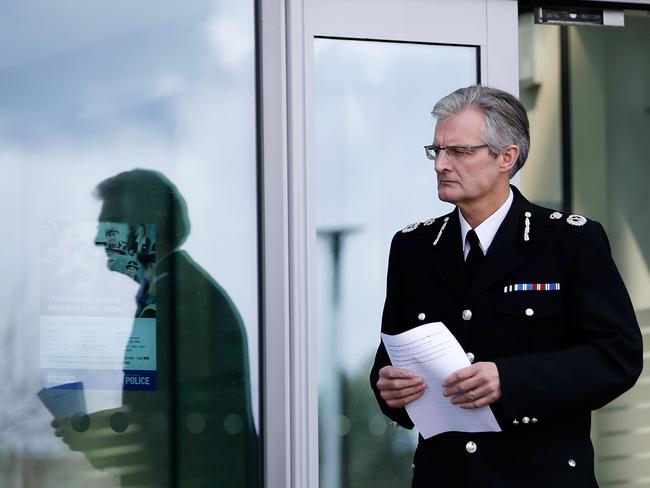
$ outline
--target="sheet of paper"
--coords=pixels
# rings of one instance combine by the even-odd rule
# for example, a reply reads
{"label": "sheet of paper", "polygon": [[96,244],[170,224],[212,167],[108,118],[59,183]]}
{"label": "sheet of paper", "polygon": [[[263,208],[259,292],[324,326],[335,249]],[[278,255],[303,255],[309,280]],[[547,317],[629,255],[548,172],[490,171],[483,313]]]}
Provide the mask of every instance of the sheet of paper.
{"label": "sheet of paper", "polygon": [[86,408],[84,396],[84,388],[83,383],[78,382],[64,386],[68,388],[43,388],[37,394],[43,403],[55,418],[59,418],[76,415],[81,415],[86,413]]}
{"label": "sheet of paper", "polygon": [[398,335],[381,334],[382,339],[393,366],[408,369],[424,380],[427,387],[421,397],[406,406],[406,410],[420,433],[425,439],[446,431],[476,432],[499,431],[501,430],[490,408],[486,406],[476,409],[463,409],[451,403],[450,399],[443,396],[442,381],[453,372],[470,365],[465,352],[456,339],[442,322],[425,324]]}

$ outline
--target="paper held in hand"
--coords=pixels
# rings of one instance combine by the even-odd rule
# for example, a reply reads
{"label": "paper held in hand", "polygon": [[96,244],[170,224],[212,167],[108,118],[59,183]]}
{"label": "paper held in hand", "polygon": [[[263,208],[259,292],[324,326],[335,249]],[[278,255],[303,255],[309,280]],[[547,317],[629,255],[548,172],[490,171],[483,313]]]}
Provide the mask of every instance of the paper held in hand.
{"label": "paper held in hand", "polygon": [[443,396],[442,380],[454,372],[470,365],[465,353],[456,339],[442,322],[425,324],[398,335],[380,334],[393,366],[410,370],[416,375],[422,378],[427,386],[422,396],[405,407],[411,419],[420,433],[425,439],[446,431],[476,432],[501,431],[491,409],[487,406],[475,409],[463,409],[451,403],[451,399]]}

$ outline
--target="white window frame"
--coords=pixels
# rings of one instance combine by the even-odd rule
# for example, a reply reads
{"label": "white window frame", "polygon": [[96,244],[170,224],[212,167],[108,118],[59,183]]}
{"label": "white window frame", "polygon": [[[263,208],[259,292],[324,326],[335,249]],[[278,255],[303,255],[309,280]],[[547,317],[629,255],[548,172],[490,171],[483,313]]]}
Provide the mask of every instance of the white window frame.
{"label": "white window frame", "polygon": [[318,398],[315,255],[316,241],[315,215],[314,114],[314,74],[313,39],[320,36],[478,46],[479,52],[480,81],[518,94],[517,25],[517,1],[509,0],[258,0],[258,31],[259,121],[262,230],[262,355],[263,373],[262,430],[265,486],[269,488],[318,488]]}

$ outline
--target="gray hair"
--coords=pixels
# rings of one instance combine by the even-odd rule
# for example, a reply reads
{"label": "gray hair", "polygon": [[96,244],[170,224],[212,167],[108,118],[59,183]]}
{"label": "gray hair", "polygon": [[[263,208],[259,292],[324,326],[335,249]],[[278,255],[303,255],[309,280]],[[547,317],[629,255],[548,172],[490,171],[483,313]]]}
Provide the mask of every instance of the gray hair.
{"label": "gray hair", "polygon": [[432,111],[432,115],[439,120],[449,119],[469,108],[476,108],[482,111],[485,117],[485,122],[482,128],[482,133],[486,143],[493,154],[498,154],[511,144],[519,147],[519,156],[509,175],[511,179],[525,163],[528,155],[530,143],[529,124],[526,110],[516,97],[507,92],[494,88],[478,85],[472,85],[457,90],[438,101]]}

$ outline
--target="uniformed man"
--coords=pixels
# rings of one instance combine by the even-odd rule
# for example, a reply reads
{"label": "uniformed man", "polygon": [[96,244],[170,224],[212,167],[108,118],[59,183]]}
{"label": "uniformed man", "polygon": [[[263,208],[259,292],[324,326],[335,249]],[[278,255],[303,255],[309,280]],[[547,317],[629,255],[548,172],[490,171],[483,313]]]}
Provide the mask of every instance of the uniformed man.
{"label": "uniformed man", "polygon": [[464,348],[472,364],[452,374],[439,385],[428,385],[408,370],[392,367],[384,346],[380,344],[371,374],[371,383],[382,411],[402,427],[414,427],[404,407],[421,396],[425,388],[441,388],[442,394],[462,410],[490,406],[503,431],[486,433],[447,432],[425,440],[420,436],[414,462],[413,487],[597,487],[593,465],[593,448],[589,437],[591,413],[633,386],[642,369],[642,341],[631,302],[611,256],[610,247],[602,226],[581,216],[550,210],[530,203],[508,182],[526,161],[529,145],[528,119],[522,104],[509,93],[487,87],[469,86],[442,98],[432,110],[437,120],[433,144],[425,147],[427,156],[435,162],[439,199],[457,205],[450,214],[408,226],[394,236],[390,252],[382,332],[395,335],[427,322],[443,321]]}
{"label": "uniformed man", "polygon": [[105,232],[106,240],[106,248],[112,250],[116,250],[123,251],[123,246],[120,241],[120,235],[119,230],[114,226],[112,226],[107,228]]}
{"label": "uniformed man", "polygon": [[126,275],[133,279],[134,281],[138,281],[139,280],[138,275],[139,267],[137,262],[132,260],[129,260],[126,266]]}

